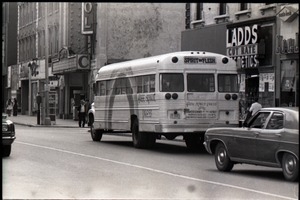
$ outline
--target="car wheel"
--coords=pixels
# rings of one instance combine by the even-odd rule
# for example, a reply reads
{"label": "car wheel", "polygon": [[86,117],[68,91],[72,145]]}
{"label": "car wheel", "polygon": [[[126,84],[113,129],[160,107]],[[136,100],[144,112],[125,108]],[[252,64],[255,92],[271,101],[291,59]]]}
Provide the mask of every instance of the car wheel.
{"label": "car wheel", "polygon": [[3,145],[2,150],[2,155],[3,157],[7,157],[10,156],[11,150],[11,145]]}
{"label": "car wheel", "polygon": [[90,126],[90,130],[91,136],[94,142],[95,141],[100,141],[102,137],[103,132],[100,130],[95,130],[94,128],[94,124],[91,124]]}
{"label": "car wheel", "polygon": [[147,148],[148,145],[147,146],[147,142],[148,144],[146,135],[147,134],[139,132],[139,127],[138,122],[136,119],[133,121],[132,128],[132,135],[133,143],[134,147],[139,148]]}
{"label": "car wheel", "polygon": [[234,164],[233,163],[230,159],[228,155],[228,153],[223,143],[218,143],[218,144],[216,148],[215,155],[215,159],[216,167],[221,171],[230,171],[233,167]]}
{"label": "car wheel", "polygon": [[299,168],[299,162],[296,157],[292,154],[288,153],[283,154],[282,165],[283,172],[285,179],[290,181],[294,181],[298,180]]}

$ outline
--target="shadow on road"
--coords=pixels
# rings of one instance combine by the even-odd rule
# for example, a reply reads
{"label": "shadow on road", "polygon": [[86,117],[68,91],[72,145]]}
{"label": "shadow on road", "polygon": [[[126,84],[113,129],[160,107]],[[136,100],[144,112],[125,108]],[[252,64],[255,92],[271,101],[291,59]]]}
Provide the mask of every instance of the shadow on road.
{"label": "shadow on road", "polygon": [[[174,144],[168,144],[164,141],[163,143],[158,140],[152,149],[136,149],[138,150],[149,151],[162,153],[167,154],[197,154],[201,155],[204,154],[208,155],[208,153],[203,149],[199,148],[199,150],[192,150],[194,151],[189,150],[186,146],[183,146],[179,144],[178,145]],[[105,140],[105,139],[100,143],[104,143],[108,144],[121,146],[130,148],[134,149],[132,141],[121,141]]]}

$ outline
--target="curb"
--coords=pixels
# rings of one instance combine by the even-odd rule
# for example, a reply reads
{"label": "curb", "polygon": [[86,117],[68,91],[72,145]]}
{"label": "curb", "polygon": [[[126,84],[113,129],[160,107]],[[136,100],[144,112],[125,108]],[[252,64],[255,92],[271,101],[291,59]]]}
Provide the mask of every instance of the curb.
{"label": "curb", "polygon": [[49,127],[54,128],[80,128],[76,126],[59,125],[44,125],[30,124],[15,122],[13,123],[15,124],[24,126],[33,127],[46,127],[51,128]]}

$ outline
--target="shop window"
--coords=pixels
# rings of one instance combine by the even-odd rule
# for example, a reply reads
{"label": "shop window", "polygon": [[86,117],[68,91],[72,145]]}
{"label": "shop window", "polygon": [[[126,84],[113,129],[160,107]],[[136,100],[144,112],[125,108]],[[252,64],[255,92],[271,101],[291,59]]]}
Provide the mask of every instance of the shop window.
{"label": "shop window", "polygon": [[258,32],[258,39],[259,37],[258,46],[258,56],[259,66],[269,66],[273,65],[273,25],[263,25],[259,27]]}
{"label": "shop window", "polygon": [[297,75],[298,74],[296,70],[297,66],[298,63],[294,60],[285,60],[287,61],[282,61],[281,66],[281,85],[280,87],[281,91],[280,106],[285,107],[289,107],[296,106],[296,84],[299,78]]}

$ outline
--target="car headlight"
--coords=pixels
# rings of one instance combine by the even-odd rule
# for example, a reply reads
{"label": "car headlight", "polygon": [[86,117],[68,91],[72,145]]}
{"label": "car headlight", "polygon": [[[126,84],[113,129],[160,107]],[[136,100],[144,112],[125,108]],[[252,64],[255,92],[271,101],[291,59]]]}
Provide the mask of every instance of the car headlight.
{"label": "car headlight", "polygon": [[8,131],[8,125],[6,124],[2,124],[2,131],[4,132]]}
{"label": "car headlight", "polygon": [[15,130],[15,128],[14,124],[2,124],[2,131],[5,132],[9,132],[7,131],[11,132],[14,132]]}

